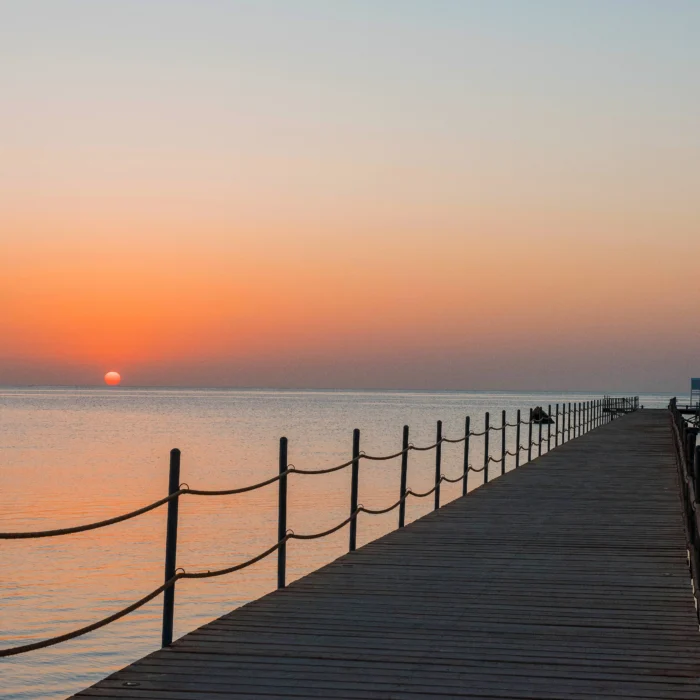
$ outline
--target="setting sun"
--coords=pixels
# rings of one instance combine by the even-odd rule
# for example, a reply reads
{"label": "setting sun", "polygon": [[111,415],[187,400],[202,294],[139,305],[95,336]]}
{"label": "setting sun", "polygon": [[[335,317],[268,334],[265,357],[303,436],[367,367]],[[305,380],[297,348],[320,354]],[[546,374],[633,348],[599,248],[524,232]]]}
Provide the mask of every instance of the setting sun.
{"label": "setting sun", "polygon": [[105,383],[110,386],[118,386],[121,380],[121,377],[119,373],[114,371],[111,371],[105,374],[104,379]]}

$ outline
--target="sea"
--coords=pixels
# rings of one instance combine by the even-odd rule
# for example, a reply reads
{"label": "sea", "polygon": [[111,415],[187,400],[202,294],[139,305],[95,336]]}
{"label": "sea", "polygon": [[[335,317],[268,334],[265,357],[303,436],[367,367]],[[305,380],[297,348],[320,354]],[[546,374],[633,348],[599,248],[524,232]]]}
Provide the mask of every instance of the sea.
{"label": "sea", "polygon": [[[508,423],[514,423],[517,411],[580,402],[602,398],[600,394],[526,392],[219,389],[144,388],[0,387],[0,531],[28,531],[67,527],[108,518],[156,501],[167,494],[170,449],[181,449],[181,481],[194,489],[225,489],[246,486],[274,476],[278,473],[280,437],[288,438],[288,462],[300,469],[319,469],[343,463],[351,457],[353,428],[360,429],[361,450],[374,456],[401,450],[403,425],[410,426],[410,442],[418,446],[434,443],[439,419],[448,438],[461,438],[469,415],[473,431],[481,431],[487,411],[492,425],[501,425],[503,409]],[[0,647],[5,648],[59,635],[108,616],[150,592],[163,582],[166,506],[131,520],[96,530],[56,538],[0,540]],[[0,696],[6,700],[65,698],[161,646],[162,596],[99,631],[49,648],[0,659]],[[213,497],[187,495],[180,498],[177,566],[189,571],[208,571],[235,565],[262,552],[277,541],[278,487],[276,483],[245,494]],[[215,578],[179,581],[175,590],[175,638],[276,588],[275,554],[242,571]],[[350,511],[350,469],[323,475],[292,474],[288,479],[288,527],[301,535],[327,530],[347,517]],[[343,555],[348,549],[348,527],[320,540],[291,541],[287,547],[287,580],[292,581]],[[361,461],[358,501],[368,508],[382,509],[399,499],[400,458],[386,461]],[[435,478],[435,451],[409,453],[408,486],[417,492],[430,490]],[[382,515],[359,515],[357,528],[358,547],[396,528],[398,510]],[[464,444],[444,444],[441,471],[452,479],[463,472]],[[408,499],[405,519],[410,522],[433,510],[433,497]],[[469,460],[476,468],[483,465],[483,439],[471,438]],[[666,407],[670,394],[640,394],[640,403],[647,407]],[[441,503],[461,496],[461,484],[442,483]],[[491,433],[491,454],[500,458],[501,433]],[[469,491],[483,484],[482,473],[469,473]],[[515,428],[506,429],[507,450],[515,450]],[[501,474],[501,464],[490,463],[491,479]],[[506,472],[514,468],[514,459],[507,456]]]}

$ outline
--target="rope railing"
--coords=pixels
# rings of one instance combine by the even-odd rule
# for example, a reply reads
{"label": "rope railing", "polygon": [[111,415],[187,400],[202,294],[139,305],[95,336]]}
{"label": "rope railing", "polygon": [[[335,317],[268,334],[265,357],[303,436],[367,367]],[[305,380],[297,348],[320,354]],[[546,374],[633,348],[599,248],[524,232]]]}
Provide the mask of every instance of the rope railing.
{"label": "rope railing", "polygon": [[[537,447],[540,455],[544,443],[550,451],[552,439],[555,447],[615,418],[620,414],[638,409],[638,398],[614,399],[607,398],[602,400],[571,404],[556,405],[554,415],[550,404],[546,413],[538,406],[539,420],[534,421],[532,408],[528,420],[522,420],[518,410],[517,422],[509,423],[503,410],[501,425],[490,425],[489,413],[485,414],[483,431],[470,430],[470,417],[466,418],[464,436],[457,438],[442,436],[442,422],[438,421],[436,442],[426,446],[418,446],[409,442],[409,427],[404,425],[402,450],[386,455],[370,455],[360,450],[360,430],[353,432],[353,455],[351,459],[332,467],[316,469],[301,469],[287,461],[287,438],[280,438],[279,471],[277,475],[248,486],[217,490],[191,488],[188,484],[180,482],[180,451],[175,449],[170,452],[169,492],[167,496],[130,512],[88,524],[49,530],[22,532],[0,532],[0,539],[22,539],[52,537],[89,531],[126,521],[168,504],[165,575],[163,584],[130,605],[98,621],[73,631],[43,640],[0,650],[0,657],[16,655],[65,642],[101,628],[133,612],[164,593],[162,646],[172,643],[175,583],[182,579],[203,579],[227,575],[244,569],[278,552],[278,589],[286,586],[286,544],[291,540],[314,540],[326,537],[350,525],[350,552],[356,549],[357,522],[359,514],[382,515],[399,509],[399,528],[405,527],[405,507],[409,497],[421,499],[434,494],[436,510],[440,507],[440,487],[443,482],[453,484],[462,483],[462,496],[467,494],[468,473],[484,473],[483,484],[489,483],[489,463],[501,464],[501,474],[506,473],[506,457],[515,457],[515,469],[520,466],[520,453],[527,452],[529,462],[532,458],[532,447]],[[278,541],[263,552],[239,564],[215,570],[191,572],[176,568],[178,505],[180,496],[229,496],[254,491],[275,483],[279,485]],[[349,516],[329,529],[311,534],[298,534],[287,528],[287,480],[292,474],[307,475],[328,474],[351,467],[351,492]],[[401,457],[401,481],[399,499],[388,507],[377,509],[368,508],[357,502],[360,460],[387,461]],[[418,492],[407,487],[408,455],[412,451],[425,452],[435,450],[435,481],[430,491]],[[451,478],[441,471],[442,444],[464,443],[464,460],[461,476]],[[469,461],[470,438],[484,436],[484,465],[476,469]],[[490,453],[488,436],[492,433],[501,433],[501,449],[499,458]],[[516,428],[515,451],[507,449],[506,428]],[[520,443],[521,425],[528,425],[529,433],[526,446]],[[538,424],[539,436],[533,441],[532,426]],[[542,432],[543,413],[547,420],[547,433]]]}
{"label": "rope railing", "polygon": [[442,438],[431,445],[420,447],[412,444],[408,446],[411,450],[418,451],[430,451],[434,449],[446,441]]}
{"label": "rope railing", "polygon": [[436,492],[440,484],[445,479],[441,476],[436,484],[429,490],[425,492],[420,492],[410,491],[410,495],[411,495],[417,498],[423,498],[428,496]]}
{"label": "rope railing", "polygon": [[452,439],[445,437],[443,437],[443,442],[453,444],[457,444],[463,442],[467,439],[467,437],[472,435],[474,434],[470,432],[469,434],[457,439]]}
{"label": "rope railing", "polygon": [[241,494],[259,489],[276,482],[285,476],[295,471],[294,467],[288,467],[285,471],[273,477],[249,486],[222,490],[211,490],[193,489],[188,486],[181,490],[183,494],[203,496],[221,496]]}
{"label": "rope railing", "polygon": [[460,476],[455,478],[450,478],[445,475],[441,475],[442,481],[449,483],[458,483],[465,479],[468,475],[469,470],[466,470],[468,471],[464,473]]}
{"label": "rope railing", "polygon": [[127,513],[107,519],[83,525],[40,531],[18,532],[0,532],[0,539],[20,539],[53,537],[83,532],[100,528],[128,520],[156,509],[163,505],[172,501],[181,495],[186,492],[181,489],[148,505]]}
{"label": "rope railing", "polygon": [[318,469],[304,469],[298,468],[292,465],[288,465],[293,473],[304,475],[316,475],[327,474],[342,470],[353,464],[354,460],[350,460],[342,464],[333,467]]}

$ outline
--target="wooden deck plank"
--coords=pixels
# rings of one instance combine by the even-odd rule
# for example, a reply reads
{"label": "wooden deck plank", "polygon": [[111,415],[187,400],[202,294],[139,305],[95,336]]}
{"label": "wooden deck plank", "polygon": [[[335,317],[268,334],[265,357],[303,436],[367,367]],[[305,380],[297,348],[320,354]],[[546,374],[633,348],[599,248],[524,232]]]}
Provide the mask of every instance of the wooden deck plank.
{"label": "wooden deck plank", "polygon": [[700,640],[687,565],[686,546],[669,421],[666,411],[645,410],[621,418],[570,442],[400,530],[390,534],[272,594],[221,617],[176,641],[170,648],[151,654],[74,697],[180,700],[235,698],[478,698],[526,700],[656,699],[681,700],[700,697]]}

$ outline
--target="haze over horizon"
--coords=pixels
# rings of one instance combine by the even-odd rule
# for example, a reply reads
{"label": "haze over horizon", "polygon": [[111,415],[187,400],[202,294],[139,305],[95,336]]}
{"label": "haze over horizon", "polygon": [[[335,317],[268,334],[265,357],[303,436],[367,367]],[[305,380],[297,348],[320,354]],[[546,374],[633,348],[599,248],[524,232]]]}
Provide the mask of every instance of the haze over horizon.
{"label": "haze over horizon", "polygon": [[700,326],[698,315],[700,151],[700,3],[687,0],[583,1],[458,0],[246,2],[29,0],[0,6],[0,134],[0,385],[97,385],[108,370],[120,371],[125,385],[508,390],[685,391],[690,376],[700,376]]}

